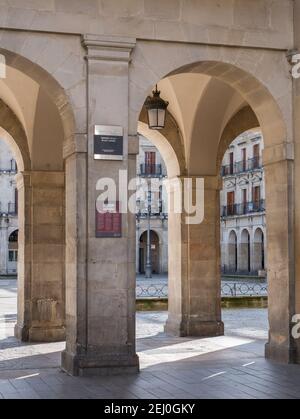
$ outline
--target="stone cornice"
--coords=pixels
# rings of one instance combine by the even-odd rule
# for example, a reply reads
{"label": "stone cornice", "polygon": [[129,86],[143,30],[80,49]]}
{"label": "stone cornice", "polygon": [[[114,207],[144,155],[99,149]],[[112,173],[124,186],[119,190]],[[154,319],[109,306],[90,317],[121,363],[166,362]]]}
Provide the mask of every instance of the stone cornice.
{"label": "stone cornice", "polygon": [[66,141],[64,142],[63,147],[63,158],[66,159],[75,154],[86,153],[88,152],[88,144],[87,135],[85,134],[75,134],[75,135],[71,137]]}
{"label": "stone cornice", "polygon": [[275,145],[271,147],[268,147],[263,150],[263,165],[266,166],[277,163],[285,161],[293,161],[294,159],[294,144],[292,143],[283,143],[281,144]]}
{"label": "stone cornice", "polygon": [[183,186],[183,184],[185,179],[192,179],[193,181],[193,185],[192,189],[195,190],[197,189],[195,180],[196,181],[197,179],[204,180],[204,189],[207,190],[222,190],[223,186],[223,184],[221,176],[207,175],[200,175],[198,176],[194,175],[190,176],[186,175],[188,176],[180,176],[171,178],[167,178],[170,183],[170,184],[175,185],[179,180]]}
{"label": "stone cornice", "polygon": [[138,155],[139,153],[139,137],[136,135],[129,135],[128,140],[128,154],[131,155]]}
{"label": "stone cornice", "polygon": [[18,190],[23,189],[21,188],[35,186],[50,188],[55,187],[64,187],[65,183],[65,171],[50,171],[34,170],[30,171],[19,172],[15,177],[16,185]]}
{"label": "stone cornice", "polygon": [[91,60],[109,61],[113,61],[130,62],[131,53],[137,43],[135,38],[122,37],[108,36],[101,36],[89,34],[82,35],[82,43],[83,47],[87,50],[87,54],[86,59]]}

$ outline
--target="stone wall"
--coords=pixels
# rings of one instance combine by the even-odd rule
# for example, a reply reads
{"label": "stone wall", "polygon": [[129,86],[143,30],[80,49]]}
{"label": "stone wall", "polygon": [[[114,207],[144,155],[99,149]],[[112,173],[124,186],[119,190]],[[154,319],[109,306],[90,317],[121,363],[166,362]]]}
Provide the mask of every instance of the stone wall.
{"label": "stone wall", "polygon": [[[18,336],[26,340],[56,340],[64,337],[65,325],[64,299],[66,294],[67,346],[63,356],[63,368],[73,374],[136,372],[138,367],[135,344],[135,214],[123,214],[123,238],[102,240],[95,239],[95,219],[96,185],[99,178],[109,176],[118,182],[119,169],[128,170],[130,179],[136,175],[137,130],[144,101],[155,84],[168,75],[204,78],[208,88],[184,90],[185,97],[169,89],[181,106],[179,117],[189,112],[197,121],[189,136],[181,129],[178,121],[169,125],[163,134],[173,147],[167,147],[169,161],[166,165],[174,170],[173,176],[205,178],[205,221],[199,226],[187,226],[183,217],[172,214],[170,270],[172,274],[170,312],[167,331],[186,336],[212,336],[223,334],[220,293],[219,214],[219,180],[218,163],[224,130],[243,106],[251,108],[260,124],[265,140],[266,187],[270,283],[270,342],[267,353],[272,359],[295,362],[299,356],[290,335],[291,318],[300,302],[295,289],[295,249],[297,257],[299,224],[297,194],[300,163],[297,112],[299,105],[299,85],[292,80],[285,50],[293,47],[293,3],[299,8],[299,1],[283,0],[154,0],[136,1],[88,0],[16,1],[0,6],[1,48],[8,65],[8,78],[1,82],[2,100],[9,105],[23,129],[21,137],[27,148],[20,148],[26,169],[19,187],[22,194],[22,220],[21,232],[22,258],[20,262]],[[100,162],[93,159],[94,128],[96,124],[122,126],[124,130],[124,160],[120,162]],[[245,126],[236,121],[236,132]],[[294,35],[298,47],[299,34]]]}
{"label": "stone wall", "polygon": [[64,33],[92,33],[101,35],[106,34],[126,36],[131,36],[142,39],[155,39],[186,42],[199,42],[215,44],[240,45],[263,47],[289,48],[293,42],[293,31],[291,22],[293,18],[293,0],[200,0],[84,0],[54,0],[32,1],[17,0],[7,5],[1,4],[1,17],[0,26],[6,28],[27,29],[31,30]]}

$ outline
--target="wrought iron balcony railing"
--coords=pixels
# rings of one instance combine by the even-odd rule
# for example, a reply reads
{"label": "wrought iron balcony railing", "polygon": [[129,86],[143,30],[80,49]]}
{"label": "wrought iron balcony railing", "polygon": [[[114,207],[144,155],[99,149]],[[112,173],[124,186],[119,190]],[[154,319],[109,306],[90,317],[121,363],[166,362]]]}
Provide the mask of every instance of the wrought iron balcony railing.
{"label": "wrought iron balcony railing", "polygon": [[2,208],[2,206],[0,203],[0,215],[1,217],[16,216],[17,214],[17,208],[16,204],[12,203],[9,203],[6,208]]}
{"label": "wrought iron balcony railing", "polygon": [[242,161],[236,162],[232,164],[223,166],[221,171],[222,177],[229,176],[237,175],[238,174],[245,173],[257,170],[261,170],[263,166],[262,163],[262,159],[261,157],[258,157],[254,158]]}
{"label": "wrought iron balcony railing", "polygon": [[[221,291],[221,296],[224,297],[236,298],[237,297],[268,297],[268,283],[244,283],[222,282]],[[168,299],[168,284],[160,284],[150,283],[149,285],[137,284],[136,291],[136,299]]]}
{"label": "wrought iron balcony railing", "polygon": [[261,200],[259,201],[254,201],[241,204],[235,204],[227,206],[223,206],[221,211],[221,215],[223,218],[237,216],[241,216],[256,213],[261,213],[265,212],[265,200]]}
{"label": "wrought iron balcony railing", "polygon": [[163,175],[162,166],[161,164],[155,165],[157,164],[144,164],[140,165],[140,176],[143,177],[162,177]]}
{"label": "wrought iron balcony railing", "polygon": [[[163,220],[161,221],[168,220],[168,214],[163,212],[156,211],[152,211],[150,215],[152,219],[153,218],[160,218]],[[136,215],[136,217],[138,220],[143,219],[147,219],[148,215],[149,214],[145,211],[139,211]]]}
{"label": "wrought iron balcony railing", "polygon": [[6,174],[13,175],[17,174],[17,168],[15,167],[12,167],[8,168],[0,168],[0,174]]}

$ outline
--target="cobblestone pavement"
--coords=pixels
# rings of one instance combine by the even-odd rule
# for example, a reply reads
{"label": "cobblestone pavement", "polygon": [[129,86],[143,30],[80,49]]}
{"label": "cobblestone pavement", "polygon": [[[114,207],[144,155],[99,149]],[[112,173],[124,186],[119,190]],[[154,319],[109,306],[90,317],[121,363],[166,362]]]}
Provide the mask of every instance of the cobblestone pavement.
{"label": "cobblestone pavement", "polygon": [[16,282],[0,281],[0,398],[28,398],[32,399],[47,398],[69,398],[103,398],[107,399],[122,398],[170,399],[185,398],[233,399],[242,398],[300,398],[300,366],[292,366],[278,365],[264,360],[264,346],[267,336],[267,310],[244,309],[232,310],[224,310],[223,315],[226,327],[226,336],[206,339],[181,339],[167,336],[162,332],[167,313],[137,313],[137,346],[141,364],[141,374],[134,376],[121,376],[101,378],[74,378],[62,373],[59,368],[60,354],[64,347],[64,343],[27,345],[19,343],[12,337],[16,308]]}

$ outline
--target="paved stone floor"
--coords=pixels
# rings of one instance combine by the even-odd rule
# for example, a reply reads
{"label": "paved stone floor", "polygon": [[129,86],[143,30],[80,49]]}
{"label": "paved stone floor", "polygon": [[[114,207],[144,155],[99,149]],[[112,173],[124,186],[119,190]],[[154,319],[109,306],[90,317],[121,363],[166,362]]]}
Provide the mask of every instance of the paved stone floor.
{"label": "paved stone floor", "polygon": [[267,310],[224,310],[224,319],[226,326],[226,336],[207,339],[180,339],[166,336],[163,332],[163,326],[166,319],[166,313],[139,313],[137,321],[137,345],[141,363],[141,373],[136,376],[121,376],[101,378],[72,378],[61,372],[59,368],[60,354],[64,347],[64,343],[27,345],[18,343],[13,337],[13,328],[16,318],[16,283],[11,281],[0,281],[0,398],[70,398],[103,398],[107,399],[122,398],[170,399],[185,398],[233,399],[242,398],[300,398],[300,366],[287,366],[274,364],[263,359],[264,347],[267,336]]}

